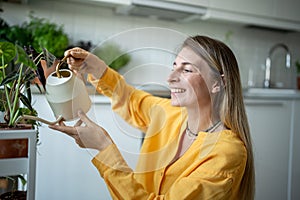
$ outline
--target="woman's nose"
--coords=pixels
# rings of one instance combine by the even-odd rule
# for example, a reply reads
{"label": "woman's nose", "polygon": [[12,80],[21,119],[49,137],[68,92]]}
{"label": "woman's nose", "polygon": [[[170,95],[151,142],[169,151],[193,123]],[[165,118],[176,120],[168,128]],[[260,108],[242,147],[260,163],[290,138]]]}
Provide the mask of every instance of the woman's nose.
{"label": "woman's nose", "polygon": [[178,81],[179,80],[179,76],[177,75],[179,75],[177,71],[175,70],[173,70],[169,75],[167,80],[169,83]]}

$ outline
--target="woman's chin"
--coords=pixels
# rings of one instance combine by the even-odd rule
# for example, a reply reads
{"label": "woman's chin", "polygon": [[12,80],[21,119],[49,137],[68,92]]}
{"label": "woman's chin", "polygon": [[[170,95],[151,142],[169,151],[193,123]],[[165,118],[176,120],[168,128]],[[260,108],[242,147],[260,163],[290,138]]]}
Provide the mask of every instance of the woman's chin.
{"label": "woman's chin", "polygon": [[171,100],[171,105],[176,107],[180,107],[181,106],[179,102],[176,100]]}

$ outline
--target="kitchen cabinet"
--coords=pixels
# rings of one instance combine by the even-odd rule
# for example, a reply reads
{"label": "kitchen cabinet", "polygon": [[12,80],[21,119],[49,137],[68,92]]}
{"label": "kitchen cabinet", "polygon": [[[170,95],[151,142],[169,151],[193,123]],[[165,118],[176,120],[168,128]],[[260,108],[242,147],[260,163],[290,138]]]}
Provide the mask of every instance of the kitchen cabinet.
{"label": "kitchen cabinet", "polygon": [[300,16],[299,12],[300,2],[296,0],[289,0],[285,1],[275,0],[263,0],[265,1],[255,0],[250,1],[244,0],[229,0],[227,1],[211,0],[209,6],[207,19],[213,19],[222,20],[236,22],[245,24],[254,25],[265,27],[282,29],[293,30],[300,30]]}
{"label": "kitchen cabinet", "polygon": [[158,19],[166,19],[181,22],[187,22],[195,20],[217,21],[221,21],[229,23],[238,23],[244,25],[251,25],[270,28],[288,30],[293,30],[300,31],[300,15],[298,9],[300,6],[300,1],[296,0],[288,0],[284,1],[276,0],[263,0],[265,1],[255,0],[250,1],[244,0],[230,0],[226,1],[214,0],[192,0],[188,1],[184,0],[85,0],[63,0],[63,2],[68,2],[77,3],[95,6],[107,7],[114,10],[115,14],[155,17]]}
{"label": "kitchen cabinet", "polygon": [[255,161],[256,177],[256,200],[266,200],[264,199],[280,200],[287,199],[289,179],[289,146],[291,129],[290,124],[292,107],[290,102],[286,100],[246,100],[245,102],[253,143]]}
{"label": "kitchen cabinet", "polygon": [[244,14],[251,15],[256,15],[261,16],[268,17],[272,16],[272,5],[274,0],[263,0],[265,1],[257,0],[248,1],[244,0],[231,0],[223,1],[215,0],[211,0],[210,3],[210,7],[215,9]]}
{"label": "kitchen cabinet", "polygon": [[[36,199],[48,200],[59,199],[70,199],[74,200],[93,199],[110,200],[111,198],[108,190],[103,180],[100,176],[97,170],[91,162],[92,159],[98,152],[94,150],[81,148],[75,143],[74,139],[66,135],[53,130],[43,123],[39,129],[41,134],[39,140],[37,159],[37,166]],[[102,125],[110,134],[120,149],[125,159],[131,168],[135,168],[135,165],[141,143],[141,132],[129,126],[123,126],[123,122],[112,112],[109,98],[99,95],[91,95],[91,99],[93,104],[87,115],[98,124]],[[33,97],[34,107],[39,113],[39,117],[52,121],[55,120],[53,113],[44,95],[34,94]],[[73,125],[76,121],[65,122],[69,125]]]}
{"label": "kitchen cabinet", "polygon": [[300,100],[290,99],[262,98],[251,99],[246,98],[245,101],[246,110],[248,117],[253,144],[256,178],[256,200],[263,200],[268,199],[277,200],[289,199],[287,200],[298,199],[300,192],[295,188],[300,184],[299,180],[300,178],[299,174],[300,164],[299,154],[300,150],[299,146],[300,136],[299,132],[300,128],[297,120],[300,116],[299,110],[300,106]]}
{"label": "kitchen cabinet", "polygon": [[293,151],[292,158],[292,167],[291,180],[292,178],[291,187],[291,199],[294,200],[299,200],[300,198],[299,186],[300,184],[300,136],[300,125],[299,121],[300,117],[300,100],[293,102],[294,117],[293,115],[293,117],[292,124],[294,128],[293,133],[293,137],[291,141],[292,143],[292,153]]}
{"label": "kitchen cabinet", "polygon": [[300,23],[300,10],[299,12],[300,5],[300,1],[298,0],[288,0],[284,1],[280,0],[274,0],[273,7],[273,17],[275,18],[279,18],[287,20],[295,21],[299,21],[297,22]]}

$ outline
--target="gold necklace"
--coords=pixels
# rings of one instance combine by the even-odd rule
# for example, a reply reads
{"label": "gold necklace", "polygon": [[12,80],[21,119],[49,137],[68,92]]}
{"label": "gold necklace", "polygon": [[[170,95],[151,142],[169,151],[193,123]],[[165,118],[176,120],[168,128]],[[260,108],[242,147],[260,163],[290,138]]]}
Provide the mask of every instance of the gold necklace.
{"label": "gold necklace", "polygon": [[[215,124],[203,131],[201,132],[211,132],[215,130],[221,123],[220,119],[219,121],[215,123]],[[190,130],[188,125],[187,123],[186,134],[190,137],[197,137],[198,135],[198,133],[195,133]]]}

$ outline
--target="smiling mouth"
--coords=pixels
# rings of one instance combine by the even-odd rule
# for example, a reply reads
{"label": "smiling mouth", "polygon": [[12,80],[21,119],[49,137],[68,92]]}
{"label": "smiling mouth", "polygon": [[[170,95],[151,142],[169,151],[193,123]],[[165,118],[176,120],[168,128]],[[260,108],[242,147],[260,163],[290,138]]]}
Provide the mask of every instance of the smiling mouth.
{"label": "smiling mouth", "polygon": [[171,93],[184,93],[186,90],[185,89],[177,88],[172,88],[171,91]]}

